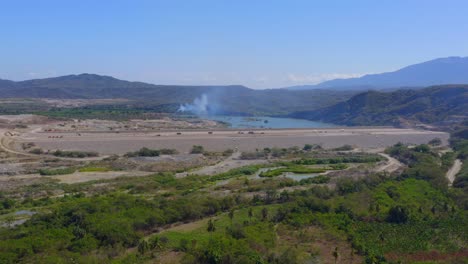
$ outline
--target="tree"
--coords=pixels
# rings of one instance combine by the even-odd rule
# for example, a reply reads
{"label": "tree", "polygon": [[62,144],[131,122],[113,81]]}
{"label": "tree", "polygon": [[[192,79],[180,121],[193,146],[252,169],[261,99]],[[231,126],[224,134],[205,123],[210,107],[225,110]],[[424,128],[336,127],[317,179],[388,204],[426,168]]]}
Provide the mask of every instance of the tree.
{"label": "tree", "polygon": [[308,151],[312,150],[312,147],[314,147],[310,144],[305,144],[303,148],[304,151]]}
{"label": "tree", "polygon": [[5,220],[6,226],[11,228],[13,224],[13,223],[15,220],[14,216],[10,215],[6,217]]}
{"label": "tree", "polygon": [[277,196],[277,191],[274,189],[270,189],[266,191],[266,197],[265,202],[268,204],[272,203],[276,198]]}
{"label": "tree", "polygon": [[406,223],[409,219],[409,213],[407,209],[401,206],[397,206],[393,207],[389,210],[387,218],[387,221],[391,223],[398,223],[396,224],[402,223]]}
{"label": "tree", "polygon": [[265,207],[264,207],[261,212],[262,216],[262,220],[265,221],[268,217],[268,209]]}
{"label": "tree", "polygon": [[199,145],[194,145],[192,148],[190,153],[193,154],[202,154],[204,151],[204,147]]}
{"label": "tree", "polygon": [[383,243],[385,240],[385,238],[382,232],[381,234],[380,232],[379,236],[379,240]]}
{"label": "tree", "polygon": [[248,211],[248,216],[250,220],[250,222],[253,216],[253,209],[250,207]]}
{"label": "tree", "polygon": [[420,145],[419,145],[415,147],[414,148],[413,150],[420,153],[429,153],[430,151],[430,147],[428,145],[422,144]]}
{"label": "tree", "polygon": [[431,140],[427,143],[430,145],[434,146],[438,146],[442,144],[442,140],[439,138],[435,138]]}
{"label": "tree", "polygon": [[208,224],[207,231],[211,233],[215,231],[216,229],[214,222],[214,221],[211,220],[213,219],[209,219]]}
{"label": "tree", "polygon": [[234,213],[234,209],[232,209],[230,210],[228,215],[231,221],[231,227],[233,223]]}

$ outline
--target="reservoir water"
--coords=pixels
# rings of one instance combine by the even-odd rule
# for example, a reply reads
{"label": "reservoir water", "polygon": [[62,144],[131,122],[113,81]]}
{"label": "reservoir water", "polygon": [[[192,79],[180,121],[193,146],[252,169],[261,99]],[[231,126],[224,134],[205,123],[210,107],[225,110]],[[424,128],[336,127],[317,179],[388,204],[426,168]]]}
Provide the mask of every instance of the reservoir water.
{"label": "reservoir water", "polygon": [[209,116],[204,118],[223,122],[228,123],[230,127],[235,128],[326,128],[335,127],[335,125],[326,123],[312,121],[303,119],[286,118],[282,118],[259,116],[254,117],[236,116]]}

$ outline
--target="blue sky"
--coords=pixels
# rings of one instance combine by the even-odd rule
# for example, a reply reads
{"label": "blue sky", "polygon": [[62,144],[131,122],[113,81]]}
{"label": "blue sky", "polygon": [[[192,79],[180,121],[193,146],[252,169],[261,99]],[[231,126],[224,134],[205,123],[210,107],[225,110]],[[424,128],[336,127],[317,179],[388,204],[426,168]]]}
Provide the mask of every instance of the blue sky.
{"label": "blue sky", "polygon": [[162,84],[241,84],[256,88],[268,88],[315,83],[338,77],[349,77],[395,70],[404,66],[440,57],[455,56],[468,56],[468,1],[395,0],[367,1],[257,0],[215,1],[201,0],[129,1],[109,0],[50,1],[0,0],[0,79],[22,80],[88,72],[107,75],[124,79]]}

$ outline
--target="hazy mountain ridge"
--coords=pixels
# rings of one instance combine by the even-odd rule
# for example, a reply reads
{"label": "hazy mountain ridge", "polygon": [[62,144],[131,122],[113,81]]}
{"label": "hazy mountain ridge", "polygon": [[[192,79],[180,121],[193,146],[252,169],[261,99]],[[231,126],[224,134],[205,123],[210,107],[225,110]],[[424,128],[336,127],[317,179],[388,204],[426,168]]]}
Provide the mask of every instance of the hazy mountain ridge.
{"label": "hazy mountain ridge", "polygon": [[[121,80],[113,77],[93,74],[82,74],[15,82],[0,79],[0,98],[42,98],[65,99],[103,99],[122,98],[131,100],[134,106],[143,106],[154,111],[175,112],[181,104],[189,104],[202,96],[207,96],[207,109],[213,113],[224,114],[285,116],[286,115],[348,125],[391,124],[401,123],[397,117],[431,123],[445,120],[447,113],[454,114],[467,112],[461,105],[466,106],[466,93],[461,93],[460,98],[446,97],[447,102],[437,100],[436,95],[427,94],[429,90],[446,89],[467,89],[463,83],[468,83],[468,57],[447,57],[409,66],[394,72],[368,75],[358,78],[332,80],[313,86],[299,86],[289,89],[278,89],[256,90],[240,85],[212,86],[159,85]],[[344,103],[357,93],[372,90],[372,88],[388,92],[365,92]],[[423,89],[435,83],[442,83],[445,86]],[[458,85],[445,85],[451,82]],[[406,88],[395,91],[400,87]],[[416,87],[422,91],[415,91]]]}
{"label": "hazy mountain ridge", "polygon": [[368,91],[354,96],[349,100],[319,110],[298,112],[291,114],[292,117],[314,120],[346,125],[402,125],[405,121],[427,123],[448,122],[455,117],[462,118],[468,118],[468,85],[447,85],[443,86],[436,86],[418,90],[401,90],[390,92]]}
{"label": "hazy mountain ridge", "polygon": [[358,78],[340,79],[329,80],[316,85],[306,85],[290,87],[286,89],[298,90],[331,88],[339,90],[346,89],[360,90],[369,89],[382,89],[408,87],[424,87],[437,85],[456,84],[464,84],[468,83],[468,57],[446,57],[432,60],[408,66],[395,71],[377,74],[369,74]]}
{"label": "hazy mountain ridge", "polygon": [[170,85],[157,85],[140,82],[133,82],[121,80],[111,77],[92,74],[80,74],[78,75],[70,75],[53,78],[39,79],[17,82],[0,82],[0,98],[41,98],[64,99],[102,99],[123,98],[133,100],[137,106],[162,106],[154,110],[169,111],[176,111],[180,104],[192,103],[195,99],[203,95],[207,95],[209,109],[214,110],[219,113],[250,115],[261,114],[276,115],[284,115],[296,111],[315,109],[333,104],[350,98],[356,92],[340,92],[324,90],[302,91],[290,91],[281,89],[255,90],[240,85],[218,86],[192,86]]}

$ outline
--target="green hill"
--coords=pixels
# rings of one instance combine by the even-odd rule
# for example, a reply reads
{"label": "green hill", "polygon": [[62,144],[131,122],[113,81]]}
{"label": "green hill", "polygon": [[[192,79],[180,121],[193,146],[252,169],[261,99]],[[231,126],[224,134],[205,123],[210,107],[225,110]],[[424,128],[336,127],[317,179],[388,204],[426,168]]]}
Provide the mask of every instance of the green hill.
{"label": "green hill", "polygon": [[468,118],[468,85],[449,85],[445,86],[436,86],[418,90],[400,90],[392,92],[385,92],[369,91],[353,96],[350,100],[317,110],[296,112],[291,115],[292,117],[323,121],[337,124],[350,125],[401,125],[407,123],[423,123],[430,124],[448,122],[454,122]]}

